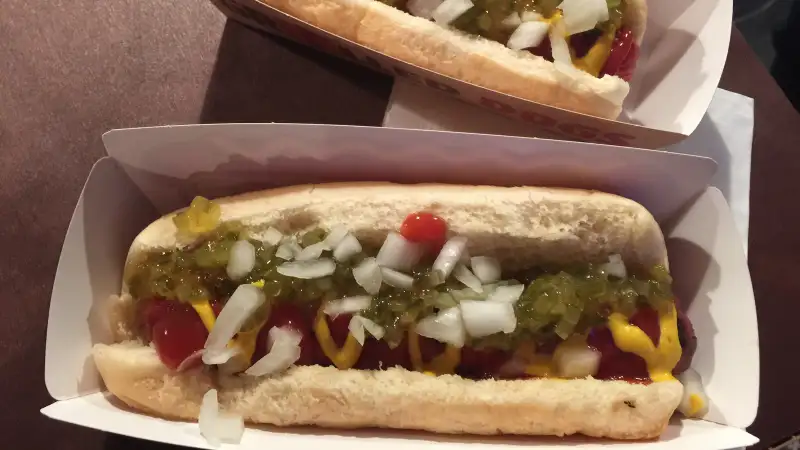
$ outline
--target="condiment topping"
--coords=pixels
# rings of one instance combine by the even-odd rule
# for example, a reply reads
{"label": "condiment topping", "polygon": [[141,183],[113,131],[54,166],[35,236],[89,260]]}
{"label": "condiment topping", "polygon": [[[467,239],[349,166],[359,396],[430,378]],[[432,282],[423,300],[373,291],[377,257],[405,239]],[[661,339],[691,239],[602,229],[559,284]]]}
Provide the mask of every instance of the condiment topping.
{"label": "condiment topping", "polygon": [[[645,271],[627,269],[619,256],[581,266],[525,269],[512,278],[503,278],[498,260],[484,256],[468,257],[466,237],[447,236],[447,225],[440,217],[424,212],[409,215],[397,233],[390,233],[381,249],[362,247],[355,235],[342,228],[283,234],[272,228],[261,234],[232,223],[219,225],[198,235],[197,242],[185,248],[151,253],[132,263],[125,275],[133,297],[148,300],[143,315],[146,337],[152,340],[163,362],[172,369],[194,364],[200,351],[207,364],[221,364],[220,369],[242,372],[252,365],[251,375],[270,374],[292,364],[332,364],[337,367],[378,369],[398,365],[433,374],[456,373],[474,378],[545,376],[669,380],[681,356],[681,337],[667,269],[657,266]],[[276,254],[289,242],[300,248],[285,258]],[[198,216],[180,226],[197,231]],[[440,251],[425,257],[416,246]],[[205,211],[217,211],[212,204],[196,202]],[[231,258],[241,258],[244,252],[248,262],[236,261],[231,271]],[[347,254],[347,258],[333,258],[338,250]],[[252,238],[268,235],[268,242]]]}
{"label": "condiment topping", "polygon": [[631,78],[638,53],[638,49],[629,30],[622,30],[622,20],[625,14],[626,2],[619,0],[380,0],[390,6],[406,11],[415,16],[430,19],[443,26],[450,26],[469,34],[476,35],[499,42],[515,50],[527,50],[550,61],[560,62],[577,68],[597,77],[607,74],[619,76],[627,81]]}

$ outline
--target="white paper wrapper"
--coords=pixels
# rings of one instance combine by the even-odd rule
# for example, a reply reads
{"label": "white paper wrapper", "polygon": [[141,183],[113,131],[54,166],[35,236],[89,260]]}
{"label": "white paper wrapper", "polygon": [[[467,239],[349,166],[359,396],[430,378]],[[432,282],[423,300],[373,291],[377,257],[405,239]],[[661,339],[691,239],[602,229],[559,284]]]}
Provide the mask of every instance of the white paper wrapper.
{"label": "white paper wrapper", "polygon": [[89,356],[92,344],[112,340],[102,313],[107,297],[118,292],[127,249],[136,234],[159,214],[187,205],[195,194],[216,195],[272,186],[312,182],[369,179],[411,182],[428,181],[510,185],[537,184],[594,188],[619,193],[644,203],[662,223],[673,224],[665,229],[677,295],[687,307],[700,341],[693,366],[703,378],[712,404],[707,422],[675,419],[658,442],[620,443],[577,438],[555,439],[512,437],[440,436],[402,431],[293,429],[247,428],[239,449],[326,447],[345,450],[438,448],[443,449],[493,449],[535,444],[538,450],[577,445],[584,449],[694,449],[717,450],[753,444],[757,440],[743,430],[754,420],[758,402],[758,336],[752,288],[746,262],[731,213],[719,190],[707,187],[716,165],[706,158],[605,146],[504,137],[372,128],[301,125],[262,124],[258,125],[208,125],[110,131],[103,139],[110,157],[98,161],[88,178],[67,233],[53,289],[46,344],[45,382],[55,402],[42,410],[48,417],[106,431],[191,447],[208,447],[195,424],[172,422],[126,411],[102,394],[103,387]]}

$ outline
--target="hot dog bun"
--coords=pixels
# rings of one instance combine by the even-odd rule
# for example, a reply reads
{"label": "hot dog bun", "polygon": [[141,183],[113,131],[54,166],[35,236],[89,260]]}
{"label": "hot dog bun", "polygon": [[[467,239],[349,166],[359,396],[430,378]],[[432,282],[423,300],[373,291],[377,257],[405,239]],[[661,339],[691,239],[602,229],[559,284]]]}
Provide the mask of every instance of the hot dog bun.
{"label": "hot dog bun", "polygon": [[[240,377],[219,377],[221,407],[243,415],[247,421],[285,426],[303,424],[348,428],[370,426],[429,430],[442,433],[558,435],[575,434],[622,439],[656,438],[663,430],[681,398],[682,386],[677,381],[643,385],[617,381],[581,380],[557,380],[473,381],[454,376],[434,377],[401,369],[366,371],[297,366],[276,377],[245,380]],[[429,209],[446,220],[453,232],[469,237],[471,253],[496,256],[506,268],[527,261],[563,263],[583,261],[611,253],[621,253],[627,263],[649,265],[667,262],[662,232],[649,212],[638,203],[611,194],[563,189],[481,187],[360,183],[291,187],[217,200],[224,220],[239,220],[253,226],[268,224],[294,228],[313,226],[330,227],[345,223],[363,240],[380,240],[388,230],[394,230],[409,212]],[[115,344],[96,344],[93,358],[109,391],[130,406],[162,417],[196,420],[201,399],[213,380],[202,371],[179,374],[170,371],[160,362],[154,350],[137,341],[132,328],[133,301],[126,293],[112,301],[109,316],[117,336]],[[179,240],[170,214],[154,222],[137,237],[130,250],[129,259],[154,248],[170,248],[186,243]]]}
{"label": "hot dog bun", "polygon": [[[259,0],[264,3],[312,25],[376,51],[437,73],[520,98],[594,116],[615,119],[621,111],[623,101],[629,91],[628,83],[615,76],[596,77],[581,71],[561,71],[552,63],[529,52],[512,50],[498,42],[466,34],[451,28],[446,28],[428,20],[414,16],[375,0]],[[640,44],[645,30],[647,13],[646,0],[628,0],[624,20],[625,25],[632,29],[636,42]]]}

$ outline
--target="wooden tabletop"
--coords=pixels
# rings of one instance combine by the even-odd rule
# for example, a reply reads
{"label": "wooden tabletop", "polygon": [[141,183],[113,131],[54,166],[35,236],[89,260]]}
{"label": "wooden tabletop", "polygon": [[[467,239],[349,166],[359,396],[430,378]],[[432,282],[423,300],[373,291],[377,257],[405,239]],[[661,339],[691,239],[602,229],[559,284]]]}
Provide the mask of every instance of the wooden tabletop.
{"label": "wooden tabletop", "polygon": [[[380,125],[392,81],[388,78],[296,45],[265,37],[234,23],[226,23],[223,16],[206,2],[80,0],[37,7],[23,0],[3,1],[0,28],[0,213],[6,224],[0,228],[0,294],[4,308],[0,318],[0,393],[6,407],[0,409],[0,421],[6,431],[3,448],[123,449],[168,448],[48,420],[37,411],[51,402],[44,385],[44,344],[50,292],[63,238],[79,193],[93,162],[103,154],[100,135],[111,128],[179,123],[253,121]],[[721,87],[755,98],[755,140],[753,145],[750,241],[750,263],[758,307],[762,355],[760,412],[751,431],[767,443],[800,430],[799,340],[794,321],[800,314],[800,209],[795,198],[800,189],[800,119],[740,35],[735,30]]]}

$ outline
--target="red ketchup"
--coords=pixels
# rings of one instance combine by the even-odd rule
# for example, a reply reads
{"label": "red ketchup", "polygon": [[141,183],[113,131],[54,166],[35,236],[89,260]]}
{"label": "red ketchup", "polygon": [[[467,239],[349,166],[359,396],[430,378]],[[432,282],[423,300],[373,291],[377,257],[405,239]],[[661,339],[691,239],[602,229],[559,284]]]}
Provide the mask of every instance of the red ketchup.
{"label": "red ketchup", "polygon": [[340,314],[333,317],[326,317],[331,336],[333,340],[340,349],[345,345],[347,337],[349,333],[349,324],[352,318],[352,314]]}
{"label": "red ketchup", "polygon": [[462,376],[473,379],[482,379],[495,377],[499,373],[500,369],[510,358],[510,354],[504,351],[497,349],[476,349],[469,347],[463,347],[461,354],[461,360],[456,372]]}
{"label": "red ketchup", "polygon": [[600,73],[601,78],[604,74],[615,75],[626,81],[630,81],[633,75],[639,52],[639,47],[634,41],[633,32],[626,27],[622,27],[616,32],[609,56],[605,64]]}
{"label": "red ketchup", "polygon": [[[200,318],[191,305],[174,300],[152,299],[147,301],[143,313],[143,319],[147,334],[149,335],[160,359],[170,370],[176,370],[184,360],[197,351],[202,349],[208,336],[208,332]],[[221,303],[211,303],[217,315],[221,309]],[[200,362],[198,358],[197,362],[198,366]]]}
{"label": "red ketchup", "polygon": [[412,242],[424,244],[431,252],[438,252],[446,241],[447,225],[443,219],[431,213],[425,212],[418,212],[407,215],[400,228],[400,233],[403,237]]}
{"label": "red ketchup", "polygon": [[273,327],[288,328],[300,333],[302,337],[300,344],[301,352],[300,357],[295,364],[302,365],[322,364],[324,359],[310,324],[314,318],[302,309],[292,304],[278,304],[273,307],[268,320],[259,332],[257,339],[252,361],[257,361],[269,351],[269,332]]}
{"label": "red ketchup", "polygon": [[[606,327],[593,329],[588,338],[587,343],[599,351],[602,355],[599,368],[595,378],[600,379],[620,379],[631,382],[649,383],[649,375],[645,361],[637,355],[620,350],[615,344],[610,330]],[[656,345],[660,337],[660,327],[657,312],[650,308],[642,308],[630,318],[630,323],[639,327]]]}
{"label": "red ketchup", "polygon": [[[633,75],[639,55],[639,48],[634,39],[632,31],[626,27],[622,27],[616,32],[609,56],[599,74],[600,78],[605,74],[618,76],[626,81],[630,81]],[[588,32],[581,33],[570,37],[570,45],[574,50],[576,57],[582,57],[588,52],[597,40],[597,32],[593,30]],[[539,46],[529,49],[530,52],[553,63],[552,51],[549,39],[545,38]]]}

